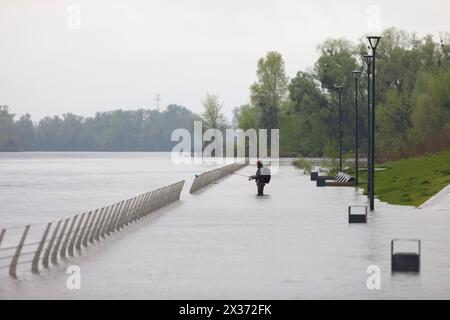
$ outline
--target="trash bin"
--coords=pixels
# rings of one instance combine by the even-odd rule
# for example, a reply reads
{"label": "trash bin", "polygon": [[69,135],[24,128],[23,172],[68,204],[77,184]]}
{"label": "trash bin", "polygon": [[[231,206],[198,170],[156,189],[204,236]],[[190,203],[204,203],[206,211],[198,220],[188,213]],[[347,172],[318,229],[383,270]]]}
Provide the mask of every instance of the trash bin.
{"label": "trash bin", "polygon": [[[391,268],[392,272],[419,272],[420,270],[421,243],[422,241],[415,239],[395,239],[391,241]],[[397,248],[403,243],[408,243],[414,247],[414,249],[402,250]]]}
{"label": "trash bin", "polygon": [[368,210],[367,206],[349,206],[348,209],[348,220],[350,224],[355,223],[367,223],[367,218]]}
{"label": "trash bin", "polygon": [[317,177],[316,184],[317,187],[325,187],[326,185],[326,179],[321,177]]}
{"label": "trash bin", "polygon": [[318,172],[312,172],[311,171],[310,176],[311,181],[316,181],[318,177]]}

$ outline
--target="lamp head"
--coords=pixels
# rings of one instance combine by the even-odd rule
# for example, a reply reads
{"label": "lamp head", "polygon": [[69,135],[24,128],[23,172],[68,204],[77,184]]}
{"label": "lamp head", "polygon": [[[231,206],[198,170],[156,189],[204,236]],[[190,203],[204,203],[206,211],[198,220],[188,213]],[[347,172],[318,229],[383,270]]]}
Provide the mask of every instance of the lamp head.
{"label": "lamp head", "polygon": [[341,85],[337,86],[334,88],[340,95],[342,92],[344,87]]}
{"label": "lamp head", "polygon": [[371,55],[364,55],[363,57],[364,61],[368,67],[369,66],[372,64],[373,56]]}
{"label": "lamp head", "polygon": [[359,78],[361,74],[361,72],[357,70],[353,71],[352,72],[353,76],[355,80]]}
{"label": "lamp head", "polygon": [[381,38],[380,36],[368,36],[367,38],[369,42],[370,46],[372,50],[376,50],[377,47]]}

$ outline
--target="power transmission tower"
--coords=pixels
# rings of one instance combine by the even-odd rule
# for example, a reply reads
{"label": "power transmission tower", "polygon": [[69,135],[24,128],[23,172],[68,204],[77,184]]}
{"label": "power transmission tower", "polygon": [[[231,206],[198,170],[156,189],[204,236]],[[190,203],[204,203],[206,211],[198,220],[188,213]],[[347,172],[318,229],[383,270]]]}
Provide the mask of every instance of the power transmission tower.
{"label": "power transmission tower", "polygon": [[162,100],[160,94],[158,94],[160,93],[156,94],[155,101],[155,105],[157,110],[159,111],[160,109]]}

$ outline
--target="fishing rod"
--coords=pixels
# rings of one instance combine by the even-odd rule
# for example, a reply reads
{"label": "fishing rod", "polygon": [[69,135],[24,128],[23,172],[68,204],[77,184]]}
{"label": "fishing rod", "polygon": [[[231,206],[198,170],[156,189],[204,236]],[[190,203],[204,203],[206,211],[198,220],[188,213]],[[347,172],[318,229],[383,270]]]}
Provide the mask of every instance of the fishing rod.
{"label": "fishing rod", "polygon": [[[232,174],[244,177],[249,178],[249,176],[245,175],[232,172]],[[200,176],[198,174],[194,174],[195,178],[196,177]]]}
{"label": "fishing rod", "polygon": [[249,176],[237,173],[235,173],[233,172],[232,174],[244,177],[249,178]]}

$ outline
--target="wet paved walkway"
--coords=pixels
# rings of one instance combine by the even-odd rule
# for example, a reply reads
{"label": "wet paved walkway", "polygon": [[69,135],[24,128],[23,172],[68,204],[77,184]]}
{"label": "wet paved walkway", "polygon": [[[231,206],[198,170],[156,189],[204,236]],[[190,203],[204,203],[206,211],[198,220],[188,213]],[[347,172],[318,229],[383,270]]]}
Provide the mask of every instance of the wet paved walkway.
{"label": "wet paved walkway", "polygon": [[443,189],[433,197],[424,203],[420,208],[427,209],[440,210],[444,210],[448,212],[450,212],[450,185],[449,185]]}
{"label": "wet paved walkway", "polygon": [[[0,298],[55,298],[59,299],[130,298],[157,299],[288,299],[329,298],[333,299],[450,298],[450,212],[435,210],[421,210],[376,203],[377,212],[370,214],[368,225],[348,225],[347,220],[347,206],[351,204],[365,204],[366,198],[353,188],[318,188],[291,166],[283,166],[267,187],[268,197],[257,198],[255,185],[239,175],[233,175],[193,196],[184,193],[180,202],[164,210],[152,221],[147,221],[133,227],[130,231],[102,244],[74,262],[82,268],[82,289],[71,291],[66,288],[67,277],[63,269],[17,281],[7,279],[0,285]],[[400,274],[392,275],[390,271],[390,241],[394,238],[418,238],[422,240],[422,269],[420,275]],[[367,268],[370,264],[381,267],[381,290],[368,290],[366,286]],[[239,173],[252,174],[253,168],[245,168]]]}

